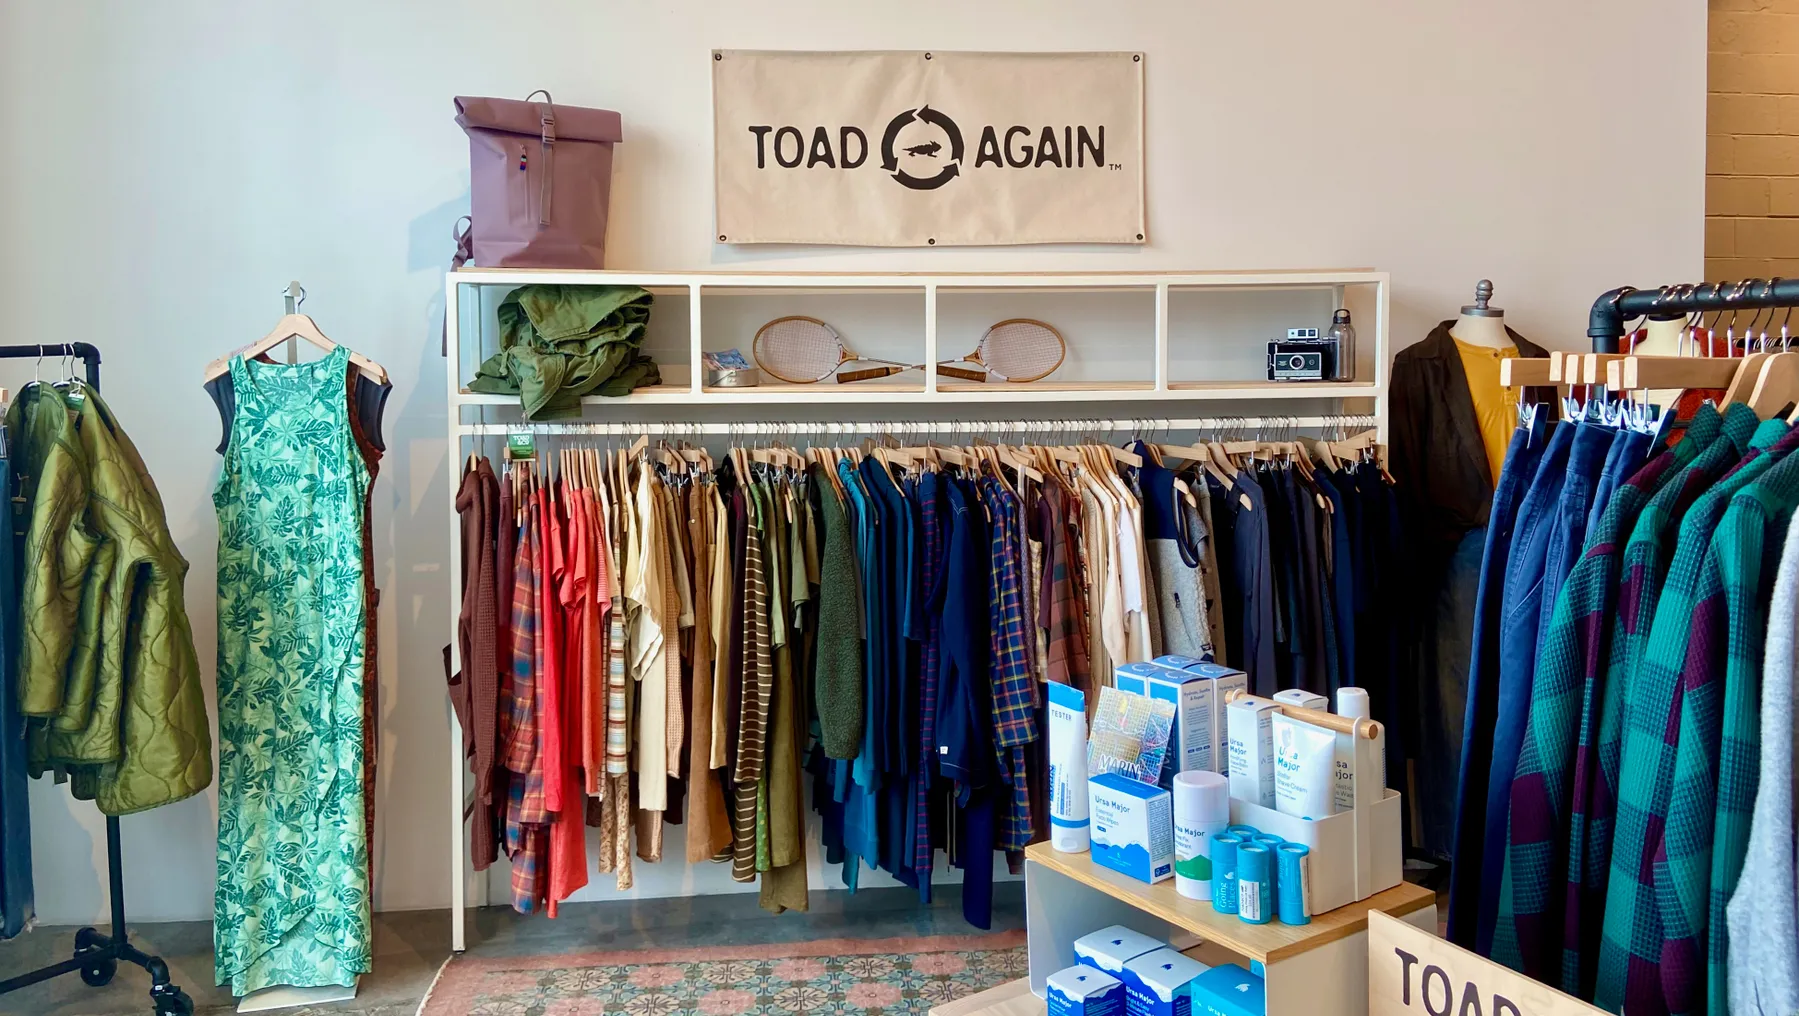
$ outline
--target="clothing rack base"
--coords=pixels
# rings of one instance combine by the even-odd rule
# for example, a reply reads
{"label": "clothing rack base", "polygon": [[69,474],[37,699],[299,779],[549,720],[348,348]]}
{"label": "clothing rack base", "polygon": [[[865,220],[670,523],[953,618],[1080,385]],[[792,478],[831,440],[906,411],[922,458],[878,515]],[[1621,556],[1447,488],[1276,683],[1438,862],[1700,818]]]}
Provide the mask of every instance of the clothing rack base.
{"label": "clothing rack base", "polygon": [[[154,1016],[193,1016],[193,1000],[172,982],[169,967],[161,957],[144,953],[130,943],[125,919],[120,822],[118,816],[105,817],[111,922],[110,935],[89,926],[77,931],[72,958],[0,981],[0,996],[73,972],[79,972],[84,983],[98,988],[111,982],[121,961],[143,968],[151,977],[150,998]],[[0,346],[0,359],[67,358],[82,360],[88,386],[98,389],[101,357],[97,348],[87,342],[61,344]]]}

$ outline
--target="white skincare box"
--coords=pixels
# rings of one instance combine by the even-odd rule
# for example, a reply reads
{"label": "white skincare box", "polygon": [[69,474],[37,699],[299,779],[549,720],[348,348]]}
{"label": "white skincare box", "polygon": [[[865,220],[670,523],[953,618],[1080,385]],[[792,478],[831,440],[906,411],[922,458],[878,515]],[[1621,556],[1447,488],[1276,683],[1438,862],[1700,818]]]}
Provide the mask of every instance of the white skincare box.
{"label": "white skincare box", "polygon": [[1074,952],[1077,963],[1118,977],[1122,976],[1125,963],[1134,958],[1166,947],[1167,943],[1118,924],[1089,933],[1074,942]]}
{"label": "white skincare box", "polygon": [[1091,856],[1095,862],[1150,884],[1172,877],[1174,864],[1172,799],[1169,791],[1130,779],[1118,773],[1106,773],[1089,780],[1089,804],[1091,827]]}
{"label": "white skincare box", "polygon": [[1126,1006],[1124,985],[1120,979],[1093,967],[1078,964],[1052,974],[1047,979],[1046,997],[1048,1016],[1124,1016]]}
{"label": "white skincare box", "polygon": [[1280,706],[1266,699],[1247,697],[1231,702],[1225,709],[1228,731],[1229,783],[1231,797],[1267,808],[1275,807],[1275,771],[1271,721]]}
{"label": "white skincare box", "polygon": [[1329,698],[1301,689],[1296,688],[1279,691],[1272,696],[1273,700],[1288,705],[1329,712]]}
{"label": "white skincare box", "polygon": [[1213,683],[1195,673],[1158,664],[1137,662],[1115,667],[1114,682],[1118,690],[1174,703],[1176,710],[1169,753],[1158,784],[1166,789],[1171,787],[1174,773],[1198,770],[1216,771],[1213,753],[1213,712],[1215,707]]}
{"label": "white skincare box", "polygon": [[1126,992],[1126,1011],[1129,1016],[1190,1016],[1192,982],[1210,969],[1207,965],[1194,960],[1171,948],[1165,948],[1133,958],[1125,964],[1123,980]]}
{"label": "white skincare box", "polygon": [[1228,766],[1226,705],[1230,694],[1234,691],[1248,691],[1248,676],[1242,671],[1218,664],[1201,662],[1186,668],[1188,672],[1196,674],[1205,679],[1212,685],[1212,701],[1214,705],[1212,716],[1213,759],[1215,763],[1215,772],[1228,773]]}

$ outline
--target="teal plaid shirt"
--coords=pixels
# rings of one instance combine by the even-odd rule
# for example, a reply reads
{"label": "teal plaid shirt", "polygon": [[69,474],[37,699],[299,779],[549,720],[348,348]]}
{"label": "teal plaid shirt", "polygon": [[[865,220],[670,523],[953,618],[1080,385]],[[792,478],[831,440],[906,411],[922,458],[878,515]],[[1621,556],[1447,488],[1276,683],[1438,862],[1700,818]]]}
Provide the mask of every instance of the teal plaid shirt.
{"label": "teal plaid shirt", "polygon": [[1776,463],[1734,495],[1710,543],[1700,579],[1699,597],[1689,633],[1689,657],[1707,661],[1685,685],[1669,806],[1656,893],[1672,952],[1682,956],[1679,973],[1686,975],[1689,958],[1704,954],[1703,970],[1675,981],[1663,974],[1672,989],[1705,994],[1704,1012],[1728,1013],[1726,908],[1743,866],[1758,779],[1760,678],[1767,633],[1767,609],[1776,570],[1766,556],[1783,545],[1785,528],[1799,499],[1799,461],[1788,454],[1799,442],[1799,430],[1789,430],[1767,457]]}
{"label": "teal plaid shirt", "polygon": [[1654,458],[1616,488],[1560,592],[1540,646],[1526,733],[1512,787],[1508,835],[1493,958],[1583,998],[1591,993],[1592,961],[1582,959],[1595,939],[1603,900],[1605,863],[1593,864],[1597,879],[1569,866],[1570,848],[1581,843],[1584,813],[1576,806],[1588,782],[1597,776],[1596,756],[1581,750],[1590,744],[1603,685],[1623,545],[1644,504],[1719,435],[1723,418],[1707,404],[1693,418],[1684,440]]}
{"label": "teal plaid shirt", "polygon": [[[1657,897],[1667,883],[1665,851],[1671,843],[1683,855],[1691,852],[1696,830],[1671,826],[1668,821],[1682,711],[1687,687],[1713,679],[1708,674],[1717,663],[1704,645],[1688,646],[1697,611],[1709,603],[1710,588],[1702,584],[1711,538],[1733,495],[1767,470],[1772,460],[1766,449],[1788,429],[1782,419],[1760,424],[1751,441],[1752,453],[1694,501],[1680,522],[1677,547],[1652,618],[1641,666],[1626,690],[1618,801],[1595,998],[1600,1007],[1637,1016],[1703,1012],[1703,968],[1702,957],[1680,946],[1694,934],[1691,924],[1669,927],[1663,921],[1676,910]],[[1634,577],[1625,575],[1626,590]]]}

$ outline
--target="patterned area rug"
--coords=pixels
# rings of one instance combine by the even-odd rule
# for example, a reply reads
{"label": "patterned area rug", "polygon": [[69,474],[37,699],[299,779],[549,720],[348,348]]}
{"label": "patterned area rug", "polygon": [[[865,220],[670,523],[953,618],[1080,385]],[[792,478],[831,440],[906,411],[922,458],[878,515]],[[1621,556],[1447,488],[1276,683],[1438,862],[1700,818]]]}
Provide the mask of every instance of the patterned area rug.
{"label": "patterned area rug", "polygon": [[933,1006],[990,988],[1026,974],[1023,930],[987,935],[864,940],[842,939],[706,949],[663,949],[487,959],[467,954],[451,960],[419,1012],[421,1016],[596,1016],[619,1013],[635,1016],[778,1016],[782,1014],[922,1016]]}

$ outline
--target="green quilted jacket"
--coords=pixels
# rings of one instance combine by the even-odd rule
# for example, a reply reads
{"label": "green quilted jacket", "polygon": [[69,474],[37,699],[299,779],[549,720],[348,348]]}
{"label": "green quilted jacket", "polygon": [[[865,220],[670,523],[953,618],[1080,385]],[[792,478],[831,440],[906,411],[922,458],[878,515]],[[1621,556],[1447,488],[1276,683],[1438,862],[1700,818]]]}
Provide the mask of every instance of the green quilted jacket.
{"label": "green quilted jacket", "polygon": [[94,800],[105,814],[120,815],[154,808],[198,793],[211,783],[211,740],[194,643],[182,596],[187,564],[172,542],[159,494],[137,451],[93,389],[31,385],[21,392],[6,416],[23,497],[15,512],[15,533],[24,539],[19,561],[22,640],[18,658],[21,708],[30,719],[27,742],[32,773],[67,772],[75,797]]}

